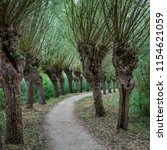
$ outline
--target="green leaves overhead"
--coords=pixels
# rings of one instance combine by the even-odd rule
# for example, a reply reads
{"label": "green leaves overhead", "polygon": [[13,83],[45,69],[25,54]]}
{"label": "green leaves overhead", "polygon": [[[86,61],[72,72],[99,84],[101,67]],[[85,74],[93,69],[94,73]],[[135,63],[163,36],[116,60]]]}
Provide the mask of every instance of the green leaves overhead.
{"label": "green leaves overhead", "polygon": [[18,27],[23,20],[34,10],[40,6],[43,5],[45,5],[49,2],[42,0],[1,0],[0,5],[0,23],[4,25],[11,25],[16,26]]}
{"label": "green leaves overhead", "polygon": [[69,25],[71,29],[73,34],[73,38],[74,38],[76,43],[82,42],[87,43],[92,43],[96,45],[104,45],[107,47],[108,47],[110,43],[110,39],[108,31],[105,25],[105,23],[101,6],[100,0],[81,0],[77,1],[71,0],[70,1],[66,1],[66,12],[68,19]]}
{"label": "green leaves overhead", "polygon": [[45,36],[46,33],[49,29],[51,25],[52,19],[53,21],[53,16],[49,10],[49,9],[46,8],[50,7],[46,5],[46,6],[41,5],[41,6],[35,9],[24,21],[21,25],[22,30],[21,34],[22,34],[20,41],[20,50],[21,48],[24,52],[29,53],[31,52],[32,54],[37,55],[40,51],[43,45],[43,43]]}
{"label": "green leaves overhead", "polygon": [[102,0],[104,16],[105,16],[106,24],[112,37],[112,41],[114,42],[125,43],[129,44],[134,50],[141,48],[141,47],[145,41],[149,38],[149,4],[148,0]]}

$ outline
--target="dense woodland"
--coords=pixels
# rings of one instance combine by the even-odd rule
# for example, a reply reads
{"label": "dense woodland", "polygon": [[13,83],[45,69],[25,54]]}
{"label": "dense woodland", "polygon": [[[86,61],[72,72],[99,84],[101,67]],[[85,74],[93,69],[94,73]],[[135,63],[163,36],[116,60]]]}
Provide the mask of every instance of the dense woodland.
{"label": "dense woodland", "polygon": [[26,107],[26,109],[32,109],[35,101],[42,105],[47,105],[47,100],[52,97],[57,97],[71,93],[79,93],[93,91],[93,96],[95,111],[95,117],[103,117],[107,116],[103,102],[102,94],[117,92],[119,93],[119,100],[118,119],[116,128],[119,133],[119,129],[128,130],[128,121],[129,109],[141,117],[147,117],[149,120],[149,95],[150,91],[149,82],[149,0],[46,0],[1,0],[0,3],[0,121],[4,116],[6,121],[5,128],[5,133],[0,126],[0,150],[2,146],[1,141],[1,134],[5,134],[5,143],[10,144],[23,144],[23,136],[22,107]]}

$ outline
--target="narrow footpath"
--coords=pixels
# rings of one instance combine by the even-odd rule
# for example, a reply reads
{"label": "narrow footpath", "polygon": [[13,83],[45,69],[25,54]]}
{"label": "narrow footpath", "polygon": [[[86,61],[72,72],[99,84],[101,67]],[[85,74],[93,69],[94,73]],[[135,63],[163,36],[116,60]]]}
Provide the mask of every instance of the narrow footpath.
{"label": "narrow footpath", "polygon": [[48,150],[102,150],[106,149],[104,148],[97,143],[94,138],[90,136],[88,132],[84,127],[80,125],[75,117],[74,111],[75,111],[74,107],[74,103],[79,100],[85,97],[90,96],[93,94],[91,93],[86,93],[88,94],[83,94],[75,96],[70,97],[65,99],[56,105],[49,113],[46,117],[45,133],[47,137],[48,145]]}

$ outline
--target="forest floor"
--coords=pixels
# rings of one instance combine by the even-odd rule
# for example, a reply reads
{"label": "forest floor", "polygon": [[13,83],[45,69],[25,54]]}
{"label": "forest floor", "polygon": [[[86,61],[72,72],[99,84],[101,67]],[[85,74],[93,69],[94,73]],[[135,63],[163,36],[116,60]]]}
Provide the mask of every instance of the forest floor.
{"label": "forest floor", "polygon": [[[148,120],[143,118],[143,119],[131,114],[130,115],[130,119],[129,128],[128,132],[122,131],[118,134],[115,130],[117,120],[118,106],[118,94],[109,94],[103,97],[104,101],[104,105],[107,113],[106,117],[102,118],[95,118],[94,113],[93,100],[90,93],[85,94],[81,94],[69,95],[58,98],[53,98],[47,101],[47,105],[42,106],[36,103],[34,105],[34,109],[28,110],[23,107],[23,113],[24,135],[24,145],[5,145],[4,142],[5,137],[3,132],[2,137],[3,141],[3,150],[68,150],[129,150],[149,150],[149,127]],[[5,116],[0,123],[3,127],[3,131],[5,130]],[[1,113],[1,119],[2,117],[4,113]],[[103,146],[100,145],[105,145],[105,149]]]}
{"label": "forest floor", "polygon": [[111,94],[103,95],[103,100],[106,112],[106,117],[99,118],[95,118],[94,115],[95,109],[94,111],[93,101],[92,97],[88,97],[83,99],[83,100],[77,102],[75,108],[76,106],[76,113],[77,117],[81,124],[85,126],[85,127],[89,132],[97,141],[99,144],[104,145],[106,146],[107,150],[149,150],[149,120],[148,118],[140,117],[132,113],[130,113],[129,124],[129,128],[127,132],[122,130],[118,133],[116,130],[116,126],[118,114],[118,93],[114,93],[116,94]]}
{"label": "forest floor", "polygon": [[40,105],[37,103],[34,104],[34,108],[31,110],[27,110],[24,106],[23,109],[23,121],[24,129],[23,127],[24,137],[24,145],[5,145],[4,143],[5,135],[4,130],[5,132],[5,113],[1,112],[1,121],[0,123],[3,128],[2,141],[3,139],[3,150],[47,150],[46,148],[47,142],[45,137],[43,124],[44,124],[45,117],[49,111],[50,110],[59,102],[63,100],[65,98],[71,96],[70,93],[69,95],[63,96],[62,96],[59,98],[52,98],[48,100],[47,101],[47,105]]}
{"label": "forest floor", "polygon": [[78,122],[75,115],[74,102],[75,102],[85,97],[93,95],[90,93],[86,93],[88,94],[83,94],[75,96],[70,97],[65,99],[54,107],[46,117],[45,131],[47,135],[48,147],[49,150],[105,150],[105,148],[101,146],[93,139],[85,128],[81,125]]}

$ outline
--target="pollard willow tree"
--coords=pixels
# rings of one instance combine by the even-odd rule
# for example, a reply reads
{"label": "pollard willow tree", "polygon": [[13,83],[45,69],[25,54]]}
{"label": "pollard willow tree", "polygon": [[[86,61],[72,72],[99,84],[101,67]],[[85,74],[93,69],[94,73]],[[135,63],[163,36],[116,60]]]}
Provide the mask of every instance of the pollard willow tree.
{"label": "pollard willow tree", "polygon": [[[41,60],[41,65],[44,71],[48,76],[52,82],[54,87],[55,93],[55,97],[59,97],[60,94],[65,95],[64,80],[63,71],[64,61],[64,57],[65,55],[63,51],[64,45],[64,41],[62,37],[63,27],[61,31],[60,29],[59,22],[57,18],[52,22],[52,27],[48,32],[46,36],[45,45],[40,55],[42,62]],[[60,84],[61,91],[59,91],[58,84],[59,82]]]}
{"label": "pollard willow tree", "polygon": [[135,85],[135,82],[133,76],[133,71],[137,68],[138,62],[138,52],[144,50],[143,46],[145,41],[149,38],[149,4],[148,0],[106,0],[102,0],[103,7],[106,24],[111,35],[113,44],[113,54],[112,61],[115,68],[116,75],[116,79],[119,85],[120,100],[119,101],[119,113],[117,126],[118,132],[120,128],[127,130],[128,128],[128,122],[129,102],[129,98],[132,91]]}
{"label": "pollard willow tree", "polygon": [[21,50],[19,50],[18,45],[19,40],[20,36],[20,29],[19,27],[23,20],[34,10],[45,1],[33,0],[1,0],[0,3],[0,81],[2,84],[5,95],[6,103],[6,143],[15,144],[19,144],[23,143],[22,110],[20,103],[20,94],[21,90],[20,85],[22,79],[24,67],[24,57]]}
{"label": "pollard willow tree", "polygon": [[80,58],[85,78],[89,82],[91,86],[93,91],[95,110],[96,111],[95,115],[96,117],[100,117],[105,116],[105,112],[103,104],[101,91],[100,84],[100,70],[102,63],[102,61],[104,58],[109,49],[110,43],[110,37],[106,28],[100,5],[100,0],[93,1],[87,0],[81,0],[77,1],[71,0],[66,2],[66,8],[69,25],[71,29],[72,34],[71,35],[74,40],[76,44],[76,48],[80,56]]}
{"label": "pollard willow tree", "polygon": [[35,86],[37,91],[39,102],[39,104],[43,105],[47,103],[46,102],[44,96],[43,82],[42,77],[39,72],[40,62],[39,57],[38,59],[41,49],[42,46],[43,48],[43,43],[45,35],[50,26],[52,18],[52,16],[49,9],[48,8],[51,4],[47,5],[42,5],[34,10],[34,12],[28,17],[27,18],[23,24],[22,37],[21,37],[19,46],[25,54],[25,63],[24,74],[24,78],[27,84],[27,91],[26,106],[28,109],[32,109],[33,107],[34,85]]}
{"label": "pollard willow tree", "polygon": [[45,41],[45,45],[42,51],[41,56],[41,65],[44,71],[48,76],[52,82],[54,87],[55,93],[55,97],[57,97],[61,94],[58,87],[58,83],[60,83],[61,91],[62,94],[65,94],[64,85],[64,81],[63,70],[67,76],[67,78],[69,82],[69,88],[71,93],[73,92],[72,81],[73,81],[73,77],[72,70],[76,69],[80,63],[78,55],[76,51],[67,38],[66,34],[67,30],[67,27],[63,24],[65,24],[63,19],[62,21],[63,15],[63,11],[58,15],[60,16],[55,16],[55,18],[52,22],[52,27],[48,32],[47,37]]}

